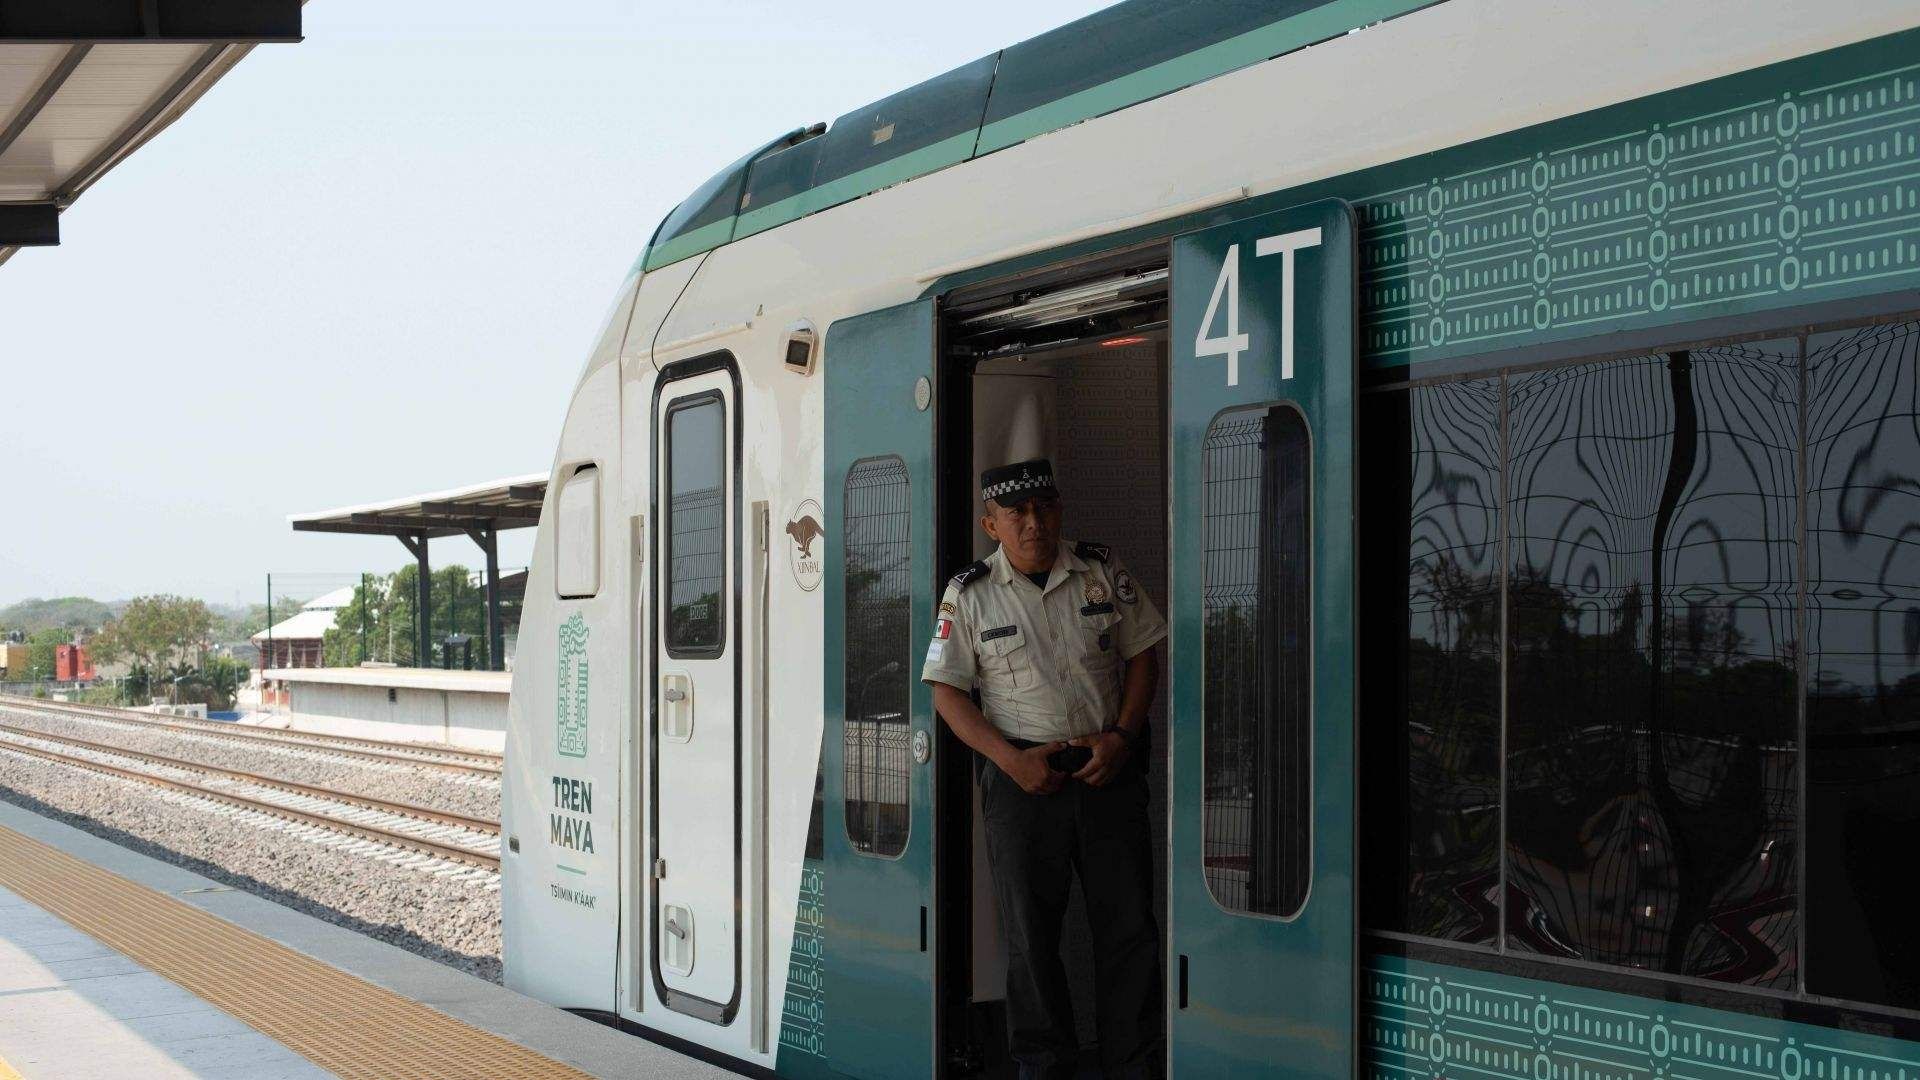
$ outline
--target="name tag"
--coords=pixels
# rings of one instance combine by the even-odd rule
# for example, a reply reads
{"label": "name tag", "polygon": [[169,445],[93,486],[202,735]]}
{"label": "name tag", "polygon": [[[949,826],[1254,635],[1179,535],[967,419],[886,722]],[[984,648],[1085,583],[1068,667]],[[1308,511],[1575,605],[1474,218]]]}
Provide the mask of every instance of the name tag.
{"label": "name tag", "polygon": [[1085,605],[1079,610],[1082,616],[1089,616],[1112,613],[1116,610],[1111,602],[1102,602]]}
{"label": "name tag", "polygon": [[1018,627],[1011,625],[981,631],[980,636],[980,641],[985,642],[1000,638],[1013,636],[1018,633]]}

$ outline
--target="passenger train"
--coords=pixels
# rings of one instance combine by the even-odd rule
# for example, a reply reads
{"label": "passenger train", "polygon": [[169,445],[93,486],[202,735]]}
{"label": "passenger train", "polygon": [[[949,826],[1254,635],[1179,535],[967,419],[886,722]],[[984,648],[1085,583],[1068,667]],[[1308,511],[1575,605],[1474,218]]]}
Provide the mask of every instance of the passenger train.
{"label": "passenger train", "polygon": [[[1112,546],[1170,618],[1152,761],[1170,1070],[1174,1075],[1842,1080],[1920,1076],[1920,920],[1907,876],[1920,803],[1920,7],[1911,0],[1207,0],[1131,0],[745,154],[667,214],[621,288],[565,416],[529,578],[507,739],[502,894],[506,981],[526,994],[759,1075],[858,1078],[1004,1076],[1004,944],[989,895],[968,752],[943,727],[918,676],[946,578],[988,550],[977,526],[979,468],[1044,454],[1059,468],[1069,536]],[[1080,1000],[1095,974],[1083,940],[1068,945]]]}

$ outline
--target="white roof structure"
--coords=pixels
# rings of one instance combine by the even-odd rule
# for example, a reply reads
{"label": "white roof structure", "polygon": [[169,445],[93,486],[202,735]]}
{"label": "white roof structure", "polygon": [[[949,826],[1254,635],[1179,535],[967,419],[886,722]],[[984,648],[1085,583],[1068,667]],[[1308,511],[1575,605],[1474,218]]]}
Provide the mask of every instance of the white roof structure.
{"label": "white roof structure", "polygon": [[181,116],[258,43],[301,40],[301,0],[248,0],[244,3],[209,4],[195,0],[148,0],[115,4],[77,3],[72,0],[7,0],[0,4],[0,264],[21,247],[58,244],[58,214],[114,166]]}
{"label": "white roof structure", "polygon": [[307,603],[298,613],[276,624],[269,630],[252,635],[251,640],[257,644],[269,641],[318,640],[323,638],[326,631],[335,627],[339,610],[351,603],[355,592],[354,587],[348,586],[323,595]]}
{"label": "white roof structure", "polygon": [[503,528],[537,525],[549,475],[543,472],[511,477],[449,490],[287,517],[294,531],[308,531],[398,535],[423,533],[430,537],[456,535],[481,525]]}

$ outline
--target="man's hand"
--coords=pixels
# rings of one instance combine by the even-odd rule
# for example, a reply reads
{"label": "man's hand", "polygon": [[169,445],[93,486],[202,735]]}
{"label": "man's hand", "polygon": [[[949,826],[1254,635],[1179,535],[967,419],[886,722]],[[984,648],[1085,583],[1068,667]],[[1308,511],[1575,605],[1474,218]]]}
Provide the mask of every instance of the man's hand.
{"label": "man's hand", "polygon": [[1053,769],[1047,759],[1049,755],[1063,748],[1066,743],[1055,742],[1014,752],[1002,766],[1002,770],[1016,782],[1026,793],[1037,795],[1054,793],[1064,784],[1065,775]]}
{"label": "man's hand", "polygon": [[1119,732],[1108,731],[1071,740],[1070,745],[1090,748],[1092,752],[1091,760],[1072,777],[1095,787],[1103,786],[1119,775],[1131,753],[1131,741]]}

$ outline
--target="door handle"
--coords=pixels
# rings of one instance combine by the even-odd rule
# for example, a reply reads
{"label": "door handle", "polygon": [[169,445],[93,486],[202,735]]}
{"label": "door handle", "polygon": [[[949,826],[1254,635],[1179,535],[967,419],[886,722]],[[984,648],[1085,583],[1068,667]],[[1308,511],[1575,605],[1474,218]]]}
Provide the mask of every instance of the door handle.
{"label": "door handle", "polygon": [[691,674],[684,671],[662,672],[660,694],[664,706],[660,710],[660,738],[666,743],[690,743],[694,723]]}

